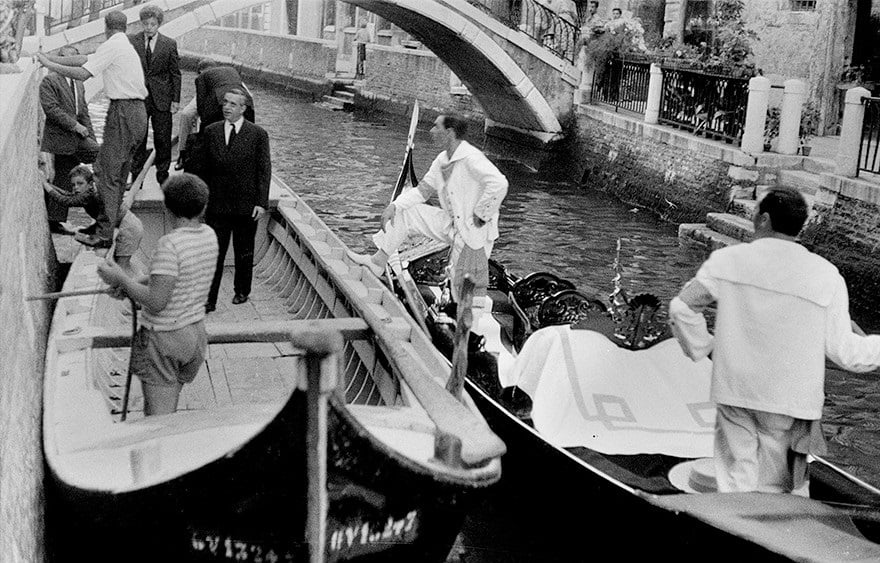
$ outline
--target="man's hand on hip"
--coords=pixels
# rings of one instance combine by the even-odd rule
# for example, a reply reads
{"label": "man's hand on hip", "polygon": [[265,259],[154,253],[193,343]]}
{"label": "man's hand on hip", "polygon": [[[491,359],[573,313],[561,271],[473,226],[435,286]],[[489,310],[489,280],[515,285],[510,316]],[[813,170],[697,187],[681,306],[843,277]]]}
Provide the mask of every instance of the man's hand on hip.
{"label": "man's hand on hip", "polygon": [[254,206],[252,214],[252,219],[256,221],[257,221],[265,214],[265,210],[263,207],[259,206]]}
{"label": "man's hand on hip", "polygon": [[174,114],[178,112],[179,108],[179,102],[171,102],[170,107],[170,113]]}
{"label": "man's hand on hip", "polygon": [[89,136],[89,129],[80,123],[77,123],[74,128],[75,133],[81,137],[84,138],[88,136]]}
{"label": "man's hand on hip", "polygon": [[473,216],[473,221],[475,226],[479,228],[484,226],[487,222],[485,221],[475,214]]}
{"label": "man's hand on hip", "polygon": [[381,218],[381,228],[384,230],[387,223],[393,220],[396,214],[396,206],[392,203],[390,203],[383,212]]}

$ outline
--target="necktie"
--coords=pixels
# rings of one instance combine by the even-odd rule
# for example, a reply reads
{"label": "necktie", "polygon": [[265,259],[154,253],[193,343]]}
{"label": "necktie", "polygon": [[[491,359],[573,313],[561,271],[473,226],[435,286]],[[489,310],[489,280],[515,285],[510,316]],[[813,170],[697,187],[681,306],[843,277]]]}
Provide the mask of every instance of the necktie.
{"label": "necktie", "polygon": [[229,134],[229,139],[228,137],[227,147],[230,147],[232,143],[236,136],[236,129],[234,125],[232,125]]}
{"label": "necktie", "polygon": [[78,111],[78,104],[76,88],[76,84],[74,80],[70,79],[68,80],[71,91],[72,96],[74,101],[74,105],[75,111]]}
{"label": "necktie", "polygon": [[147,66],[149,66],[151,61],[152,52],[151,47],[151,38],[148,38],[146,44],[145,55],[145,59]]}

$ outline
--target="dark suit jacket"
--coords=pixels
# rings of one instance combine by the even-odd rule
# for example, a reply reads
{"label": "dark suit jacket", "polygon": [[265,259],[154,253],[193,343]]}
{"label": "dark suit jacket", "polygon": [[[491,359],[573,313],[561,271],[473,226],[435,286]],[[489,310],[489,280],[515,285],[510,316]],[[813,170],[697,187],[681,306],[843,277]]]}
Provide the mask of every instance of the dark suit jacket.
{"label": "dark suit jacket", "polygon": [[230,147],[226,146],[223,121],[210,124],[199,136],[196,161],[197,169],[193,171],[204,180],[210,189],[210,194],[206,214],[208,218],[220,216],[250,216],[254,206],[260,206],[267,210],[271,173],[271,164],[268,135],[264,129],[244,119],[240,130]]}
{"label": "dark suit jacket", "polygon": [[208,125],[223,120],[222,107],[225,93],[232,87],[242,87],[248,95],[247,103],[248,107],[244,114],[244,118],[254,123],[253,101],[248,91],[243,84],[239,72],[233,67],[224,65],[207,69],[199,74],[195,79],[197,110],[200,120],[200,131],[204,131]]}
{"label": "dark suit jacket", "polygon": [[[41,149],[45,152],[68,155],[76,153],[81,144],[87,144],[96,149],[95,136],[89,114],[82,81],[76,81],[76,87],[79,104],[76,108],[74,98],[66,78],[54,72],[50,72],[42,80],[40,86],[40,101],[46,117]],[[90,143],[74,132],[74,128],[78,122],[89,130]]]}
{"label": "dark suit jacket", "polygon": [[128,36],[140,58],[149,95],[146,101],[147,105],[152,104],[154,109],[161,111],[170,111],[171,102],[180,102],[181,76],[177,44],[175,40],[158,33],[149,66],[146,62],[145,38],[144,32]]}

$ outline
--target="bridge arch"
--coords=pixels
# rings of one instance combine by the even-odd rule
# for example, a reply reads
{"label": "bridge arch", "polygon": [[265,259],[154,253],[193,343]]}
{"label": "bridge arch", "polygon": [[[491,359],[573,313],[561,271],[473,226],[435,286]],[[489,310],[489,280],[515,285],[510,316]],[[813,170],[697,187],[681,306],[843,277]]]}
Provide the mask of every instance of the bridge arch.
{"label": "bridge arch", "polygon": [[[498,24],[462,0],[345,0],[349,3],[378,14],[416,37],[445,63],[462,81],[479,102],[487,119],[487,126],[515,131],[546,142],[562,133],[557,116],[562,110],[555,110],[521,67],[502,46],[509,41],[478,20],[479,16]],[[150,2],[166,11],[166,22],[161,29],[162,33],[174,38],[249,6],[259,4],[266,0],[159,0]],[[96,43],[103,40],[104,22],[100,19],[42,39],[42,49],[52,50],[69,43]],[[130,23],[138,21],[139,5],[125,11]],[[504,28],[509,33],[518,33]]]}

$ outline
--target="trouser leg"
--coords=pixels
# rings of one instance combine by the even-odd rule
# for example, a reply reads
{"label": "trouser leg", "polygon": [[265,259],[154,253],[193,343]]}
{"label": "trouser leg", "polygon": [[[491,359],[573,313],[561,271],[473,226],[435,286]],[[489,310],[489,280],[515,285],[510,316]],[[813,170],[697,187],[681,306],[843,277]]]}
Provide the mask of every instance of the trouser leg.
{"label": "trouser leg", "polygon": [[210,218],[205,221],[216,233],[218,244],[218,257],[213,278],[209,292],[207,305],[212,307],[216,305],[223,273],[225,257],[228,250],[232,230],[229,224],[228,220],[220,218]]}
{"label": "trouser leg", "polygon": [[806,454],[795,452],[793,448],[793,438],[809,433],[809,423],[786,415],[760,412],[756,413],[758,448],[757,452],[759,471],[757,488],[758,492],[779,493],[789,493],[795,488],[795,484],[800,485],[805,477],[802,473],[806,470]]}
{"label": "trouser leg", "polygon": [[232,233],[235,264],[234,293],[249,296],[252,288],[252,279],[255,238],[257,222],[249,217],[236,218]]}
{"label": "trouser leg", "polygon": [[153,110],[151,117],[153,132],[154,147],[156,152],[154,163],[156,171],[157,177],[167,175],[171,161],[171,145],[172,123],[172,115],[170,111],[163,111]]}
{"label": "trouser leg", "polygon": [[97,237],[104,239],[112,239],[113,229],[117,227],[121,218],[120,206],[125,189],[129,168],[135,151],[146,130],[147,124],[146,110],[142,101],[136,100],[113,100],[110,104],[105,122],[104,137],[95,165],[97,176],[97,189],[104,209],[98,218]]}
{"label": "trouser leg", "polygon": [[451,245],[454,233],[452,221],[447,212],[440,208],[425,204],[419,204],[405,210],[397,210],[393,221],[386,224],[384,229],[373,235],[374,242],[379,249],[390,255],[394,254],[407,238],[414,235],[420,234]]}
{"label": "trouser leg", "polygon": [[147,161],[149,154],[147,147],[149,132],[149,122],[153,121],[153,128],[155,129],[154,117],[152,113],[149,109],[149,104],[144,103],[148,122],[148,126],[136,146],[131,160],[130,171],[133,178],[137,178],[140,174]]}
{"label": "trouser leg", "polygon": [[747,409],[718,404],[717,407],[714,448],[714,459],[718,492],[748,492],[756,490],[758,482],[758,461],[757,457],[758,441],[755,423]]}

